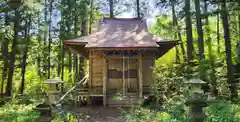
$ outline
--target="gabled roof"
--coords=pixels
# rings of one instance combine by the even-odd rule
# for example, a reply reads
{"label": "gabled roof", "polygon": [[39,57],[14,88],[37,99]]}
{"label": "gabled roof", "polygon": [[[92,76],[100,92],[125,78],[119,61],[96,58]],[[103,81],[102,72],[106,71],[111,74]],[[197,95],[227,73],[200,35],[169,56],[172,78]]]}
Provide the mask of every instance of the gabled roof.
{"label": "gabled roof", "polygon": [[65,40],[65,44],[74,44],[85,45],[86,48],[99,47],[103,48],[108,47],[159,47],[159,45],[155,42],[165,42],[170,41],[162,37],[156,36],[153,35],[148,32],[146,21],[139,19],[135,18],[131,19],[116,18],[112,19],[106,18],[99,23],[99,26],[98,31],[88,36],[82,37],[76,39],[70,40]]}

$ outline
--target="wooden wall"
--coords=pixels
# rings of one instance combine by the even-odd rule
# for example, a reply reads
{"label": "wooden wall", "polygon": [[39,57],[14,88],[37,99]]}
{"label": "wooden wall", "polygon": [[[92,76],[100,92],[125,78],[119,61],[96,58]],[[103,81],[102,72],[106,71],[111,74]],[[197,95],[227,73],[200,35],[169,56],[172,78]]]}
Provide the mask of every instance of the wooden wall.
{"label": "wooden wall", "polygon": [[92,83],[88,83],[92,86],[90,87],[102,87],[103,85],[103,75],[104,61],[103,52],[98,50],[99,51],[95,51],[91,50],[89,52],[89,66],[90,64],[89,69],[90,77],[91,77],[89,81],[90,82]]}
{"label": "wooden wall", "polygon": [[[89,50],[89,71],[90,77],[91,77],[89,82],[92,82],[90,83],[89,83],[91,87],[102,87],[103,85],[103,74],[104,62],[104,58],[103,51],[97,50],[98,51]],[[143,76],[143,86],[150,86],[153,79],[152,77],[152,73],[154,65],[154,54],[150,52],[144,52],[142,55],[142,64],[143,72],[142,70]],[[119,84],[120,86],[118,87],[122,87],[122,79],[119,79],[119,82],[118,80],[116,85],[114,79],[111,84],[111,82],[108,82],[108,87],[111,87],[116,88]],[[122,69],[122,65],[111,65],[110,63],[109,68],[110,69],[112,68],[117,69]],[[120,64],[122,63],[118,63],[116,59],[113,62],[111,59],[107,62],[116,64]],[[136,67],[134,63],[132,66],[130,64],[129,68],[131,68]],[[127,68],[127,66],[124,67]]]}
{"label": "wooden wall", "polygon": [[153,53],[147,52],[145,53],[143,53],[142,56],[142,64],[143,72],[142,70],[143,74],[143,86],[150,86],[153,81],[152,74],[154,65],[154,61],[155,61]]}

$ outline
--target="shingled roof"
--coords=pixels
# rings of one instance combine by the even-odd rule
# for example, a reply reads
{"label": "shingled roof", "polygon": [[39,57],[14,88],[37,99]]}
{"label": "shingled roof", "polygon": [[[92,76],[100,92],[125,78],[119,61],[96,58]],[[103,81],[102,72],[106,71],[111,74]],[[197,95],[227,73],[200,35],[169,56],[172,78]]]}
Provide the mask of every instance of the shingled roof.
{"label": "shingled roof", "polygon": [[131,19],[113,18],[115,19],[105,18],[99,24],[99,26],[98,31],[88,36],[78,38],[70,40],[65,40],[65,44],[84,44],[86,48],[101,47],[101,48],[108,47],[159,47],[159,45],[155,42],[168,42],[169,40],[162,37],[156,36],[153,35],[148,32],[146,21],[139,19],[135,18]]}

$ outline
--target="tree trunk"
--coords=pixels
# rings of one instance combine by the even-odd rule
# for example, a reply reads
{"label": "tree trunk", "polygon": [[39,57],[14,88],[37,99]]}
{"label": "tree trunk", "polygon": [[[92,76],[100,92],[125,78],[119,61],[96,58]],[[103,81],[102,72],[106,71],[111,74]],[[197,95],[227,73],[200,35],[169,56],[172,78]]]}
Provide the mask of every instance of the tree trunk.
{"label": "tree trunk", "polygon": [[139,0],[136,0],[137,10],[137,18],[141,18],[140,9],[140,4]]}
{"label": "tree trunk", "polygon": [[[240,40],[240,11],[238,14],[238,44]],[[240,46],[239,45],[239,47],[240,47]]]}
{"label": "tree trunk", "polygon": [[77,83],[78,77],[78,57],[76,53],[74,56],[74,72],[75,76],[74,74],[74,79],[75,83]]}
{"label": "tree trunk", "polygon": [[64,78],[64,56],[65,54],[64,45],[63,41],[65,40],[60,40],[62,41],[61,48],[61,79],[63,82]]}
{"label": "tree trunk", "polygon": [[176,16],[175,7],[176,6],[172,6],[173,8],[172,7],[173,13],[173,18],[176,18],[174,19],[176,28],[178,31],[177,33],[178,39],[180,42],[181,51],[183,56],[183,61],[185,62],[187,58],[186,57],[184,45],[182,42],[182,38],[179,26],[178,25],[178,21]]}
{"label": "tree trunk", "polygon": [[[208,48],[208,52],[209,56],[208,54],[209,59],[212,59],[213,58],[212,55],[213,57],[212,52],[212,45],[211,38],[210,33],[211,35],[210,31],[209,22],[208,15],[205,19],[205,26],[207,38],[206,43],[207,41]],[[207,13],[208,11],[208,6],[207,1],[204,1],[204,13]]]}
{"label": "tree trunk", "polygon": [[[237,50],[237,54],[236,52],[237,56],[237,62],[240,66],[240,11],[238,14],[238,36],[239,34],[238,39],[239,37],[237,44],[237,48],[236,46]],[[240,4],[240,3],[239,2],[239,4]],[[239,68],[240,70],[240,67]]]}
{"label": "tree trunk", "polygon": [[190,0],[185,0],[185,7],[186,21],[185,19],[186,25],[187,41],[187,48],[188,62],[191,62],[193,59],[193,51],[194,53],[193,44],[192,29],[192,23],[190,9]]}
{"label": "tree trunk", "polygon": [[[76,2],[75,4],[75,8],[74,6],[75,10],[74,17],[74,35],[76,39],[78,36],[78,14],[76,12],[78,7]],[[74,54],[74,82],[76,83],[78,79],[78,55],[76,54]]]}
{"label": "tree trunk", "polygon": [[[38,18],[38,49],[41,49],[42,45],[41,41],[42,41],[41,37],[42,33],[40,20],[41,22],[40,18],[41,19],[40,14],[39,13]],[[39,77],[41,78],[41,56],[42,55],[38,54],[37,59],[37,72]]]}
{"label": "tree trunk", "polygon": [[[212,53],[212,45],[210,33],[209,21],[208,16],[205,18],[206,34],[207,32],[206,36],[207,35],[208,53],[209,54],[208,56],[210,60],[210,62],[211,66],[210,64],[211,69],[210,76],[211,74],[210,81],[210,82],[212,86],[212,92],[213,96],[217,97],[218,93],[217,84],[216,80],[217,80],[215,67],[214,64],[215,61],[213,56]],[[208,6],[207,1],[204,1],[204,13],[207,13],[208,11]]]}
{"label": "tree trunk", "polygon": [[[47,54],[45,50],[47,46],[47,42],[46,44],[48,37],[48,31],[47,27],[48,23],[48,18],[47,20],[48,16],[48,5],[47,1],[49,0],[45,0],[44,5],[45,6],[44,11],[44,30],[43,43],[44,41],[43,48],[44,46],[43,51],[44,49],[43,53],[44,57],[47,57]],[[46,62],[47,64],[46,58],[43,58],[43,62],[41,63],[43,63],[43,67],[44,75],[46,78],[47,67]]]}
{"label": "tree trunk", "polygon": [[6,95],[11,96],[12,96],[13,92],[13,78],[15,67],[15,57],[17,50],[17,44],[19,37],[18,33],[20,29],[20,13],[18,9],[15,10],[14,26],[14,38],[13,40],[11,50],[12,48],[10,59],[9,69],[8,76],[7,84],[6,89]]}
{"label": "tree trunk", "polygon": [[224,32],[225,46],[226,55],[227,69],[227,75],[229,87],[231,94],[231,100],[233,100],[238,97],[236,86],[234,79],[233,70],[232,58],[231,49],[231,44],[229,28],[228,17],[228,13],[226,5],[226,1],[224,0],[222,6],[222,14],[221,12],[222,16]]}
{"label": "tree trunk", "polygon": [[88,26],[87,28],[88,24],[88,18],[89,20],[88,13],[88,5],[84,7],[84,15],[82,19],[83,19],[82,22],[82,31],[81,29],[82,36],[87,36],[88,34]]}
{"label": "tree trunk", "polygon": [[1,94],[3,94],[4,90],[4,82],[7,74],[8,64],[8,57],[9,53],[8,55],[8,49],[9,41],[6,37],[3,42],[2,50],[3,54],[2,52],[3,56],[3,61],[4,63],[2,73],[2,77],[1,90]]}
{"label": "tree trunk", "polygon": [[110,18],[114,18],[114,10],[113,5],[113,3],[114,5],[113,0],[109,0],[110,13]]}
{"label": "tree trunk", "polygon": [[204,58],[204,40],[202,27],[201,16],[200,6],[200,2],[199,0],[195,0],[196,17],[197,26],[198,40],[199,55],[200,60],[203,60]]}
{"label": "tree trunk", "polygon": [[[91,0],[90,7],[90,12],[91,10],[90,14],[90,18],[88,19],[90,19],[89,28],[89,34],[93,33],[92,32],[93,16],[93,11],[94,7],[93,9],[94,1],[95,0]],[[110,0],[110,1],[111,1],[112,0]]]}
{"label": "tree trunk", "polygon": [[220,23],[219,14],[217,14],[217,50],[219,56],[220,54]]}
{"label": "tree trunk", "polygon": [[[173,27],[176,28],[177,28],[177,19],[175,15],[175,8],[174,3],[171,3],[172,7],[172,15]],[[176,54],[176,63],[180,63],[180,54],[178,48],[178,46],[175,46]],[[177,39],[177,32],[175,32],[174,35],[174,39]]]}
{"label": "tree trunk", "polygon": [[[8,60],[9,52],[8,48],[9,44],[9,40],[6,35],[5,36],[2,47],[3,60],[3,64],[2,77],[1,90],[1,94],[5,93],[4,92],[4,81],[5,81],[7,77],[6,78],[8,69],[8,62],[9,64]],[[5,12],[5,26],[8,26],[9,25],[9,21],[8,12]],[[8,30],[6,30],[6,33],[8,33]]]}
{"label": "tree trunk", "polygon": [[69,56],[68,60],[69,58],[68,63],[69,63],[68,67],[68,71],[71,75],[72,71],[72,55],[69,49],[69,53],[68,56]]}
{"label": "tree trunk", "polygon": [[[64,57],[65,53],[64,46],[64,40],[66,39],[65,32],[65,16],[66,16],[64,8],[62,6],[61,11],[61,16],[60,29],[60,33],[59,37],[60,36],[61,43],[60,47],[61,45],[61,80],[64,81],[64,67],[65,69],[64,62]],[[61,0],[61,4],[64,5],[65,5],[65,1],[64,3],[65,0]],[[62,89],[63,91],[63,88]]]}
{"label": "tree trunk", "polygon": [[25,49],[23,53],[22,62],[22,70],[21,74],[22,76],[20,90],[20,94],[24,95],[22,94],[24,93],[25,79],[25,75],[27,62],[25,61],[27,61],[28,53],[28,48],[30,40],[29,31],[30,31],[31,21],[31,15],[30,17],[29,15],[28,20],[25,21],[26,25],[25,26],[25,34],[24,36],[26,37],[24,37],[26,41],[26,45]]}
{"label": "tree trunk", "polygon": [[[88,26],[87,28],[88,22],[88,8],[89,7],[85,6],[83,19],[82,22],[82,31],[81,29],[82,33],[82,36],[87,36],[88,34]],[[80,72],[79,77],[81,80],[83,78],[85,74],[84,67],[84,60],[85,60],[83,56],[80,56],[79,63],[80,63],[79,72]]]}
{"label": "tree trunk", "polygon": [[51,45],[52,41],[51,32],[52,26],[51,28],[52,21],[51,23],[52,19],[51,21],[52,17],[52,9],[53,5],[51,4],[53,4],[53,0],[50,0],[50,5],[49,12],[50,10],[49,21],[49,29],[48,31],[49,33],[48,32],[49,36],[48,40],[49,38],[48,49],[48,80],[50,78],[51,72]]}
{"label": "tree trunk", "polygon": [[84,60],[85,60],[83,56],[80,56],[79,61],[80,65],[79,70],[80,74],[79,72],[79,78],[81,79],[85,76],[84,65]]}
{"label": "tree trunk", "polygon": [[[68,1],[68,3],[67,1],[68,5],[67,12],[68,10],[67,19],[69,20],[66,20],[67,28],[67,35],[68,39],[71,38],[72,38],[72,32],[71,34],[72,28],[71,30],[72,23],[72,19],[73,21],[72,16],[72,7],[73,9],[72,4],[73,1]],[[68,72],[69,76],[68,76],[70,81],[72,81],[72,52],[71,54],[70,50],[68,50]]]}

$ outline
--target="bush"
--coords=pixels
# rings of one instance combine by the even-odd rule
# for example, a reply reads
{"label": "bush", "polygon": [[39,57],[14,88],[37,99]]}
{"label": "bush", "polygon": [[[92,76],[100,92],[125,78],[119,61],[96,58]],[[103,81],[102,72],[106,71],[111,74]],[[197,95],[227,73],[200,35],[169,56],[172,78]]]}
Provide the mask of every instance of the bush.
{"label": "bush", "polygon": [[[183,104],[178,104],[166,103],[165,106],[166,110],[164,111],[155,111],[151,109],[144,108],[138,107],[133,108],[129,111],[124,113],[123,117],[123,121],[128,122],[192,122],[191,118],[189,118],[188,113],[188,107]],[[204,111],[207,116],[207,117],[204,122],[239,122],[240,118],[240,106],[229,102],[219,101],[215,102],[209,103],[209,106],[204,109]]]}
{"label": "bush", "polygon": [[123,113],[123,118],[121,119],[125,122],[152,122],[155,118],[155,116],[156,112],[150,109],[139,107],[135,107],[133,108],[132,108],[128,111]]}
{"label": "bush", "polygon": [[240,106],[238,105],[232,104],[228,102],[216,102],[218,103],[213,103],[208,106],[205,111],[206,111],[207,117],[206,122],[239,122],[240,118]]}
{"label": "bush", "polygon": [[4,106],[0,108],[0,121],[3,122],[35,122],[37,118],[38,118],[40,114],[37,112],[33,111],[33,108],[36,106],[32,104],[30,105],[26,105],[20,104],[22,105],[11,104],[7,104],[5,105]]}

